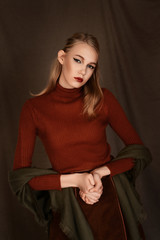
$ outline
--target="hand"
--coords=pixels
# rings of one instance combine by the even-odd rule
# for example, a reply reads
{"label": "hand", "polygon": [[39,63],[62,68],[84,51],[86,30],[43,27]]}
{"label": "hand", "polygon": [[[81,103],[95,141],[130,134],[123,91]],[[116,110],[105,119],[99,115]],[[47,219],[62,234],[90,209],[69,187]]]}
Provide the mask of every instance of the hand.
{"label": "hand", "polygon": [[[86,194],[80,191],[80,195],[83,200],[84,201],[89,204],[92,204],[98,202],[100,197],[101,197],[103,190],[103,186],[101,180],[101,178],[105,176],[110,175],[111,172],[110,171],[108,167],[107,166],[103,166],[95,169],[91,172],[94,178],[95,184],[95,186],[94,187],[90,189],[89,193]],[[93,193],[97,193],[96,195]],[[98,194],[99,192],[99,196]]]}
{"label": "hand", "polygon": [[103,191],[103,187],[100,176],[98,173],[94,173],[92,174],[95,182],[95,186],[94,187],[90,189],[88,193],[84,193],[84,192],[80,190],[79,195],[80,193],[80,196],[84,202],[86,202],[88,204],[93,204],[99,201],[99,200],[101,196]]}
{"label": "hand", "polygon": [[99,201],[99,200],[101,196],[103,191],[102,190],[99,192],[95,192],[89,193],[91,192],[85,193],[80,190],[79,192],[80,196],[85,203],[93,205],[91,204],[93,204]]}
{"label": "hand", "polygon": [[92,175],[94,179],[95,184],[93,188],[91,188],[89,192],[91,193],[95,192],[100,193],[103,189],[102,180],[101,182],[101,177],[98,173],[98,172],[95,171],[95,173],[93,170]]}
{"label": "hand", "polygon": [[81,174],[76,174],[75,178],[76,184],[77,187],[84,193],[88,193],[95,185],[95,181],[93,175],[90,173],[83,173]]}

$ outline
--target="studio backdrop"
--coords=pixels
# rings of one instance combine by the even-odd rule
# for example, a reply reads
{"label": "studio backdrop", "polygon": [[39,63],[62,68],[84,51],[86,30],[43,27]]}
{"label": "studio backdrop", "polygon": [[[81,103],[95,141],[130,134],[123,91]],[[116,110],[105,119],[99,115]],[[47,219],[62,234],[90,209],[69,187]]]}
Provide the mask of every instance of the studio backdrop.
{"label": "studio backdrop", "polygon": [[[12,169],[15,149],[17,140],[19,117],[22,106],[27,99],[31,97],[29,92],[38,93],[44,88],[48,79],[52,61],[56,56],[57,52],[64,46],[64,40],[75,32],[83,31],[94,34],[99,40],[101,53],[100,58],[101,82],[101,86],[109,89],[117,98],[124,109],[130,121],[140,136],[144,143],[150,150],[152,154],[153,160],[152,164],[147,168],[139,178],[137,182],[137,188],[141,196],[141,199],[147,212],[148,217],[143,226],[148,240],[156,240],[160,239],[160,200],[159,196],[160,152],[159,140],[160,136],[160,129],[159,125],[160,119],[160,1],[156,0],[69,0],[41,0],[37,1],[25,0],[1,0],[0,5],[0,62],[0,73],[1,77],[0,96],[1,155],[0,162],[1,169],[0,180],[1,193],[0,202],[0,239],[5,240],[31,240],[36,239],[43,240],[47,239],[47,235],[44,229],[39,226],[35,221],[33,215],[20,205],[15,196],[13,196],[9,187],[7,177],[8,171]],[[35,167],[39,161],[42,167],[50,165],[46,154],[40,141],[37,139],[33,160]],[[111,129],[108,129],[109,141],[112,147],[113,154],[117,153],[123,145],[117,136],[113,133]]]}

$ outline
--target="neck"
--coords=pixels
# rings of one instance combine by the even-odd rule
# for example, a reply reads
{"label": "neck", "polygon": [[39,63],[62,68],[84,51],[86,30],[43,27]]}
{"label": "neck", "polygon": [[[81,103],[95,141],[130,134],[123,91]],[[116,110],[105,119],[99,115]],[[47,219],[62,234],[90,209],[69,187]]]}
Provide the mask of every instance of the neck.
{"label": "neck", "polygon": [[56,84],[56,88],[55,89],[58,95],[62,97],[60,98],[67,98],[72,99],[77,98],[81,96],[82,96],[83,92],[83,87],[77,88],[66,88],[60,85],[59,81],[57,80]]}

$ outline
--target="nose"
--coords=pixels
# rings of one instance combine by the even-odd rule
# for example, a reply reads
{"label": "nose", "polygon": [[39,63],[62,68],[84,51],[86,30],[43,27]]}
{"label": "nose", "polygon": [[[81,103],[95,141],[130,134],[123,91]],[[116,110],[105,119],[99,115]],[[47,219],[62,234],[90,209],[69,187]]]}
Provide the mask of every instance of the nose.
{"label": "nose", "polygon": [[79,72],[83,77],[86,73],[86,67],[85,66],[81,66],[80,70],[79,68]]}

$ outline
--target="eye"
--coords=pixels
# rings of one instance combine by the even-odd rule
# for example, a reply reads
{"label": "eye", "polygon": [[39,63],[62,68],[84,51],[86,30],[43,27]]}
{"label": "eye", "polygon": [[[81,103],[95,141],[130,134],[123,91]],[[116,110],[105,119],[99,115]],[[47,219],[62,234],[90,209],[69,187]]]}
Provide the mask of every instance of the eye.
{"label": "eye", "polygon": [[73,58],[75,62],[80,63],[82,62],[78,59],[76,58],[75,58]]}
{"label": "eye", "polygon": [[89,68],[94,70],[96,68],[94,66],[90,65],[88,65]]}

